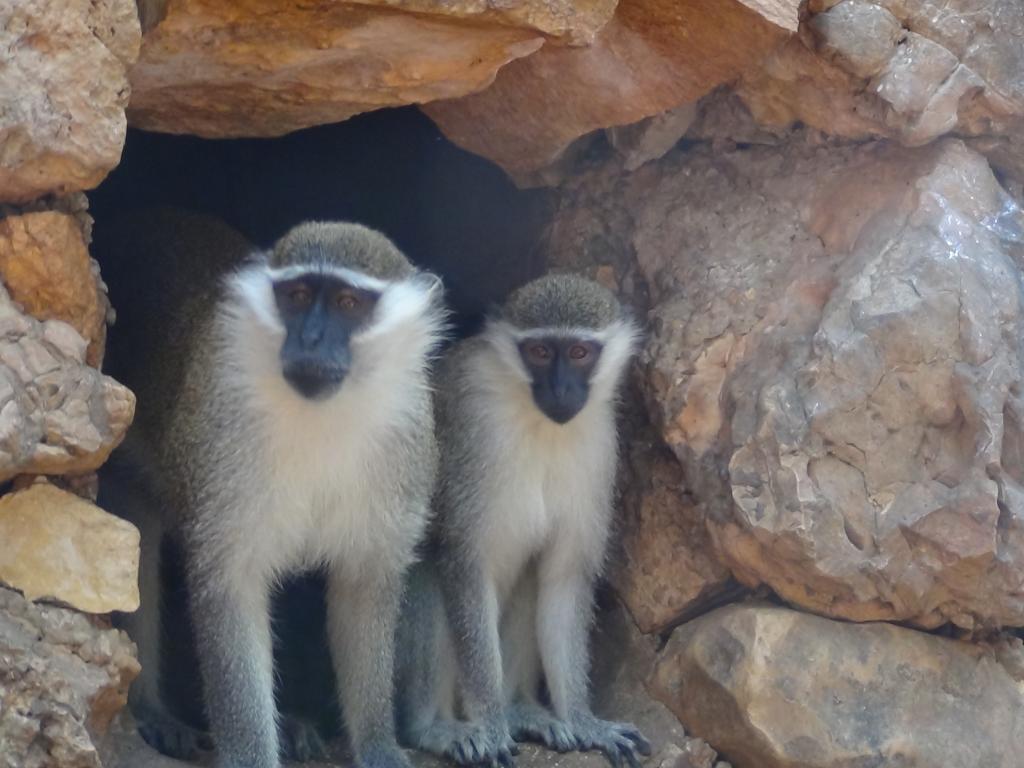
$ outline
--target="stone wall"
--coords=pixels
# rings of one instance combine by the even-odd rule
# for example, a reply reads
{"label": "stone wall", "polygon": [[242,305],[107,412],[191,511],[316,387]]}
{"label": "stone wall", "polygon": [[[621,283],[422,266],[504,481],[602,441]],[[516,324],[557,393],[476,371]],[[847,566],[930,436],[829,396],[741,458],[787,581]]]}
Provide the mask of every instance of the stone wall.
{"label": "stone wall", "polygon": [[[619,530],[609,581],[615,600],[596,638],[598,700],[618,717],[633,717],[655,736],[657,766],[712,768],[721,755],[738,768],[869,766],[1018,766],[1024,750],[1024,346],[1024,9],[1014,0],[527,0],[518,3],[379,0],[301,4],[208,0],[83,0],[0,2],[0,192],[0,704],[0,761],[6,768],[101,765],[97,747],[138,669],[128,638],[110,627],[109,614],[137,607],[138,533],[96,507],[96,471],[120,442],[134,415],[134,395],[101,371],[107,328],[116,315],[89,249],[92,225],[86,196],[120,161],[127,126],[207,137],[272,136],[389,106],[418,104],[452,141],[497,163],[522,186],[550,185],[558,202],[543,243],[550,267],[585,271],[620,293],[647,327],[625,409]],[[139,768],[152,758],[121,725],[102,762]]]}

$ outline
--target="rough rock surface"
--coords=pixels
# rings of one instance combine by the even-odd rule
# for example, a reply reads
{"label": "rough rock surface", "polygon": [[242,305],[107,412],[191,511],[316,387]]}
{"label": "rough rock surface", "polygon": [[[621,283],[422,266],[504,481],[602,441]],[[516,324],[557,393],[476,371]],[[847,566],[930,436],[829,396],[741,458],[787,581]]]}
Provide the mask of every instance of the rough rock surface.
{"label": "rough rock surface", "polygon": [[83,474],[98,468],[123,437],[134,415],[135,397],[129,390],[85,363],[87,343],[73,328],[60,320],[38,321],[21,313],[10,299],[5,289],[0,288],[0,482],[21,474]]}
{"label": "rough rock surface", "polygon": [[0,581],[22,592],[28,600],[52,599],[89,613],[101,614],[117,611],[131,612],[138,608],[139,533],[133,525],[106,512],[72,494],[42,482],[20,491],[0,496],[0,541],[4,542],[0,552]]}
{"label": "rough rock surface", "polygon": [[[747,72],[738,89],[760,123],[779,125],[799,120],[833,135],[852,137],[891,136],[908,145],[920,145],[949,132],[970,136],[1024,135],[1024,11],[1017,0],[839,0],[811,0],[804,15],[799,38],[794,38],[766,60],[764,66]],[[1005,157],[1006,164],[1024,176],[1024,159]]]}
{"label": "rough rock surface", "polygon": [[123,632],[103,627],[97,621],[69,609],[31,604],[15,592],[0,588],[0,714],[0,764],[6,768],[100,768],[102,763],[92,741],[106,731],[113,716],[125,705],[129,685],[139,672],[134,646]]}
{"label": "rough rock surface", "polygon": [[[1024,229],[1020,208],[998,185],[983,157],[954,140],[916,151],[878,144],[855,147],[817,146],[797,138],[786,146],[715,150],[705,146],[671,154],[624,177],[615,165],[583,178],[563,205],[553,231],[567,233],[586,250],[634,252],[651,299],[650,328],[644,363],[650,408],[662,435],[684,467],[684,484],[704,515],[720,556],[747,586],[766,583],[789,601],[819,613],[856,620],[897,619],[932,628],[950,620],[964,627],[1024,624],[1024,515],[1021,468],[1024,445],[1019,387],[1022,374],[1021,260]],[[666,590],[680,589],[665,569]]]}
{"label": "rough rock surface", "polygon": [[700,734],[741,768],[846,768],[852,765],[928,768],[1016,768],[1024,751],[1024,686],[1001,665],[992,649],[941,638],[887,624],[848,624],[774,607],[742,605],[720,609],[677,630],[663,650],[652,687],[692,731]]}
{"label": "rough rock surface", "polygon": [[701,510],[694,500],[686,496],[682,470],[674,457],[663,455],[663,450],[638,442],[633,448],[617,535],[619,550],[608,578],[641,630],[646,633],[661,632],[671,627],[687,616],[707,609],[708,604],[722,596],[729,583],[729,571],[715,556]]}
{"label": "rough rock surface", "polygon": [[739,0],[621,0],[615,15],[590,47],[578,49],[548,46],[533,55],[502,68],[491,87],[473,96],[428,105],[424,110],[452,141],[497,163],[521,183],[530,184],[544,180],[536,173],[557,161],[574,140],[596,129],[629,124],[695,100],[720,84],[733,80],[784,41],[796,25],[797,0],[773,2],[743,2]]}
{"label": "rough rock surface", "polygon": [[132,0],[0,0],[0,50],[4,51],[0,77],[0,201],[23,202],[45,194],[87,189],[99,183],[120,159],[126,127],[124,110],[129,98],[127,68],[137,57],[141,34],[135,4]]}
{"label": "rough rock surface", "polygon": [[170,0],[165,3],[143,2],[147,24],[158,22],[145,35],[139,60],[131,72],[132,94],[129,117],[133,125],[147,129],[212,137],[239,136],[274,136],[308,126],[336,122],[364,111],[468,94],[489,85],[500,66],[537,50],[548,36],[569,43],[588,43],[614,11],[614,0],[563,0],[508,3],[410,0],[368,0],[340,3],[283,4],[274,0],[256,0],[241,5],[223,0]]}
{"label": "rough rock surface", "polygon": [[0,219],[0,276],[10,295],[27,313],[40,320],[59,319],[71,325],[89,344],[86,356],[86,363],[98,368],[103,358],[109,303],[100,282],[98,265],[89,257],[86,237],[78,219],[70,214],[57,211],[39,211]]}

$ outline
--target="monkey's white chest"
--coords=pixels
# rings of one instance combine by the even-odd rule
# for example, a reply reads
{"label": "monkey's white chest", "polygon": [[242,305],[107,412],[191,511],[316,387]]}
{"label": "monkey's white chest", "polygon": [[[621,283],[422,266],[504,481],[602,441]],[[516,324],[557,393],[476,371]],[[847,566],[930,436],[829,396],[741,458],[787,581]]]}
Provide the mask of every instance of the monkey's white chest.
{"label": "monkey's white chest", "polygon": [[378,457],[385,415],[368,408],[356,415],[341,405],[332,408],[302,407],[279,410],[269,423],[270,429],[266,430],[262,466],[258,468],[263,492],[253,503],[255,515],[266,529],[270,551],[266,556],[276,571],[341,562],[355,570],[387,543],[382,538],[388,527],[381,524],[381,493],[368,469]]}
{"label": "monkey's white chest", "polygon": [[484,543],[485,556],[500,591],[511,589],[529,559],[570,547],[574,550],[603,546],[615,451],[613,427],[584,422],[571,428],[547,427],[510,436],[503,458],[488,475],[486,483],[492,502],[485,507]]}

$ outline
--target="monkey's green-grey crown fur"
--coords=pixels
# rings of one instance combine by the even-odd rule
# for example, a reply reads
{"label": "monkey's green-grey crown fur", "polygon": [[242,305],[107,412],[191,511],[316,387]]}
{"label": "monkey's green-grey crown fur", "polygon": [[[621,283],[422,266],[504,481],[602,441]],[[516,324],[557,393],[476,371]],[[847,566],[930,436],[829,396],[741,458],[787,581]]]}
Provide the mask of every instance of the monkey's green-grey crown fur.
{"label": "monkey's green-grey crown fur", "polygon": [[374,230],[357,224],[336,222],[306,222],[293,228],[276,243],[270,256],[270,266],[277,268],[299,264],[349,268],[380,279],[389,280],[402,279],[412,274],[416,270],[398,248],[384,235]]}
{"label": "monkey's green-grey crown fur", "polygon": [[501,311],[502,319],[520,328],[556,327],[602,329],[621,317],[622,312],[619,302],[611,292],[592,280],[574,274],[549,274],[532,281],[514,291],[509,297]]}

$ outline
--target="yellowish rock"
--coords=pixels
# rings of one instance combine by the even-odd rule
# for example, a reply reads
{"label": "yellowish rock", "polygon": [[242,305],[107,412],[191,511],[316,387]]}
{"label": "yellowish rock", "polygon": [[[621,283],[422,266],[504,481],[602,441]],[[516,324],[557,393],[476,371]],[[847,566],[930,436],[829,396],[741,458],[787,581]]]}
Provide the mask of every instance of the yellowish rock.
{"label": "yellowish rock", "polygon": [[138,583],[139,533],[134,526],[69,493],[41,482],[27,489],[0,497],[0,581],[20,591],[30,600],[53,599],[88,613],[137,610],[139,603]]}
{"label": "yellowish rock", "polygon": [[516,3],[473,2],[466,0],[386,0],[300,4],[266,0],[237,3],[226,0],[170,0],[141,3],[147,29],[139,60],[130,72],[132,96],[128,114],[131,124],[144,129],[209,137],[275,136],[306,127],[339,121],[373,109],[458,97],[487,87],[501,66],[537,50],[550,35],[569,44],[586,43],[612,14],[615,0],[528,0]]}
{"label": "yellowish rock", "polygon": [[105,294],[100,288],[81,228],[74,216],[58,211],[42,211],[0,219],[0,275],[12,299],[17,302],[31,315],[40,320],[59,319],[71,325],[89,343],[85,362],[97,368],[102,361],[108,304]]}

